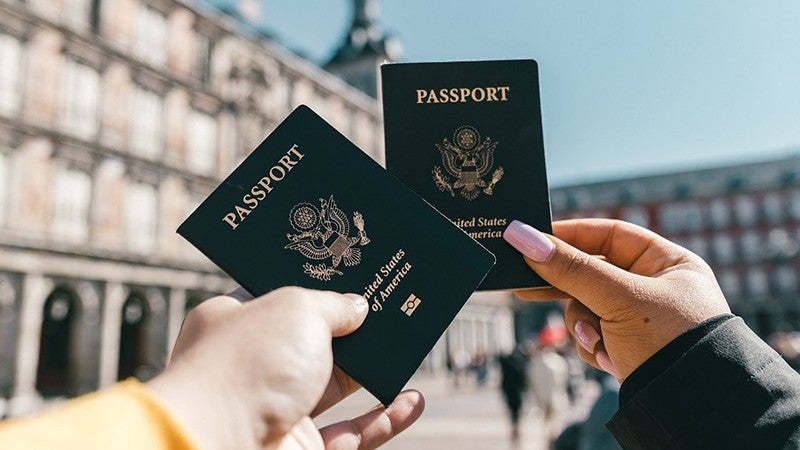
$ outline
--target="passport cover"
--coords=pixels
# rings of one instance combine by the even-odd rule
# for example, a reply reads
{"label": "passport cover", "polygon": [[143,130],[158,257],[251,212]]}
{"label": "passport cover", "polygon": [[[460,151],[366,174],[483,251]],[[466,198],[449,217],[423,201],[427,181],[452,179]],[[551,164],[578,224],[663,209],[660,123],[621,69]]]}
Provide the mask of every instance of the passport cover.
{"label": "passport cover", "polygon": [[534,60],[383,64],[381,68],[387,169],[494,254],[497,259],[496,265],[480,286],[479,290],[496,290],[543,287],[548,285],[527,266],[519,253],[502,239],[502,232],[512,220],[520,220],[551,234],[551,215],[544,152],[537,66]]}
{"label": "passport cover", "polygon": [[333,340],[334,359],[338,365],[387,406],[395,398],[494,263],[494,256],[411,191],[306,106],[297,107],[180,226],[177,231],[256,297],[282,286],[295,285],[309,288],[363,294],[371,304],[367,319],[356,332]]}

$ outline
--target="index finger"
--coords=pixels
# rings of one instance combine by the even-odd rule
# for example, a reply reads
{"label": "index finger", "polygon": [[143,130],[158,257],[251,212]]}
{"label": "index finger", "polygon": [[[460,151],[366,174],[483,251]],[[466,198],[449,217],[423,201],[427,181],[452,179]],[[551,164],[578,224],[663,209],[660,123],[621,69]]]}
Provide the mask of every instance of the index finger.
{"label": "index finger", "polygon": [[670,266],[676,251],[679,247],[656,233],[634,224],[618,220],[590,218],[592,219],[575,219],[553,222],[553,235],[576,248],[588,254],[604,256],[606,261],[622,269],[641,275],[653,275],[649,273],[645,273],[638,269],[646,266],[652,272],[654,261],[663,260],[658,266],[662,269],[665,264]]}

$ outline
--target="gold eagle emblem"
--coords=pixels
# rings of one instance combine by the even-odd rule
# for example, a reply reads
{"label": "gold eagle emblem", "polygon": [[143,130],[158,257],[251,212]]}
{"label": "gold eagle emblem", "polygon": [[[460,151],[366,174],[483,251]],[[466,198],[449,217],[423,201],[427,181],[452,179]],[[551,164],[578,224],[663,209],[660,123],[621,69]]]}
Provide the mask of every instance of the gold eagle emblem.
{"label": "gold eagle emblem", "polygon": [[319,199],[320,207],[304,202],[296,205],[289,211],[289,222],[297,234],[287,233],[288,244],[283,248],[297,251],[308,259],[316,261],[323,261],[331,258],[330,265],[325,262],[314,264],[307,262],[303,265],[304,272],[311,277],[328,282],[335,275],[343,275],[341,271],[337,269],[342,263],[346,267],[358,265],[361,261],[361,250],[358,246],[364,246],[370,242],[364,229],[365,223],[361,214],[356,211],[353,215],[353,223],[358,231],[357,236],[350,236],[351,231],[349,218],[336,204],[334,197],[330,196],[328,200]]}
{"label": "gold eagle emblem", "polygon": [[453,198],[457,190],[466,200],[473,200],[479,196],[481,191],[488,195],[492,195],[495,186],[502,178],[505,172],[501,166],[495,169],[488,183],[484,178],[489,174],[493,167],[496,149],[498,142],[492,140],[488,137],[482,140],[479,131],[471,126],[466,125],[455,130],[452,143],[445,137],[441,143],[434,144],[441,154],[442,165],[449,176],[456,179],[452,180],[445,175],[439,166],[434,167],[432,172],[434,181],[438,189],[443,192],[448,192]]}

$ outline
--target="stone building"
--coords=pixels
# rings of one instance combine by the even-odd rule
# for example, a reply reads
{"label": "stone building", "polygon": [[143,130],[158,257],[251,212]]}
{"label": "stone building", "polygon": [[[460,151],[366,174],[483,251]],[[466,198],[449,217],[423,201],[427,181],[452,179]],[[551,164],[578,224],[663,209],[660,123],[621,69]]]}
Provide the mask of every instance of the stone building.
{"label": "stone building", "polygon": [[[0,0],[0,317],[0,418],[32,412],[48,401],[92,391],[132,375],[144,380],[161,370],[187,310],[205,298],[231,290],[233,282],[174,232],[178,225],[281,119],[298,104],[308,104],[380,163],[383,159],[383,136],[378,104],[373,98],[230,17],[180,0]],[[478,346],[475,335],[494,345],[506,345],[508,333],[483,323],[505,312],[506,299],[468,308],[459,322],[458,345]],[[425,367],[434,368],[443,365],[439,357],[429,359]]]}
{"label": "stone building", "polygon": [[790,156],[781,159],[605,182],[560,187],[552,191],[552,206],[555,218],[590,217],[618,218],[647,227],[691,250],[705,259],[713,269],[734,313],[741,315],[750,326],[764,338],[780,331],[800,330],[800,211],[800,156]]}
{"label": "stone building", "polygon": [[204,298],[231,289],[232,282],[174,232],[178,224],[257,143],[297,104],[307,103],[378,161],[382,160],[381,124],[376,100],[267,39],[250,36],[228,17],[175,0],[0,0],[0,277],[0,416],[17,415],[36,409],[46,398],[76,396],[133,375],[145,380],[161,369],[187,309]]}

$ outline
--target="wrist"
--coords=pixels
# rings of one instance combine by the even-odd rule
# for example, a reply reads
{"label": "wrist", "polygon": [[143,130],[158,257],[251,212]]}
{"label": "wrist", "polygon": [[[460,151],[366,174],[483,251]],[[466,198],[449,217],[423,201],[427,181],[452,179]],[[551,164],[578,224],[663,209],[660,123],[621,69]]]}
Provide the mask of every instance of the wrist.
{"label": "wrist", "polygon": [[206,377],[197,376],[203,372],[195,371],[194,376],[179,376],[174,368],[170,368],[147,383],[149,389],[166,407],[175,418],[200,444],[203,449],[230,449],[251,448],[253,443],[257,438],[258,428],[243,406],[227,400],[237,397],[232,395],[223,383],[208,382]]}

